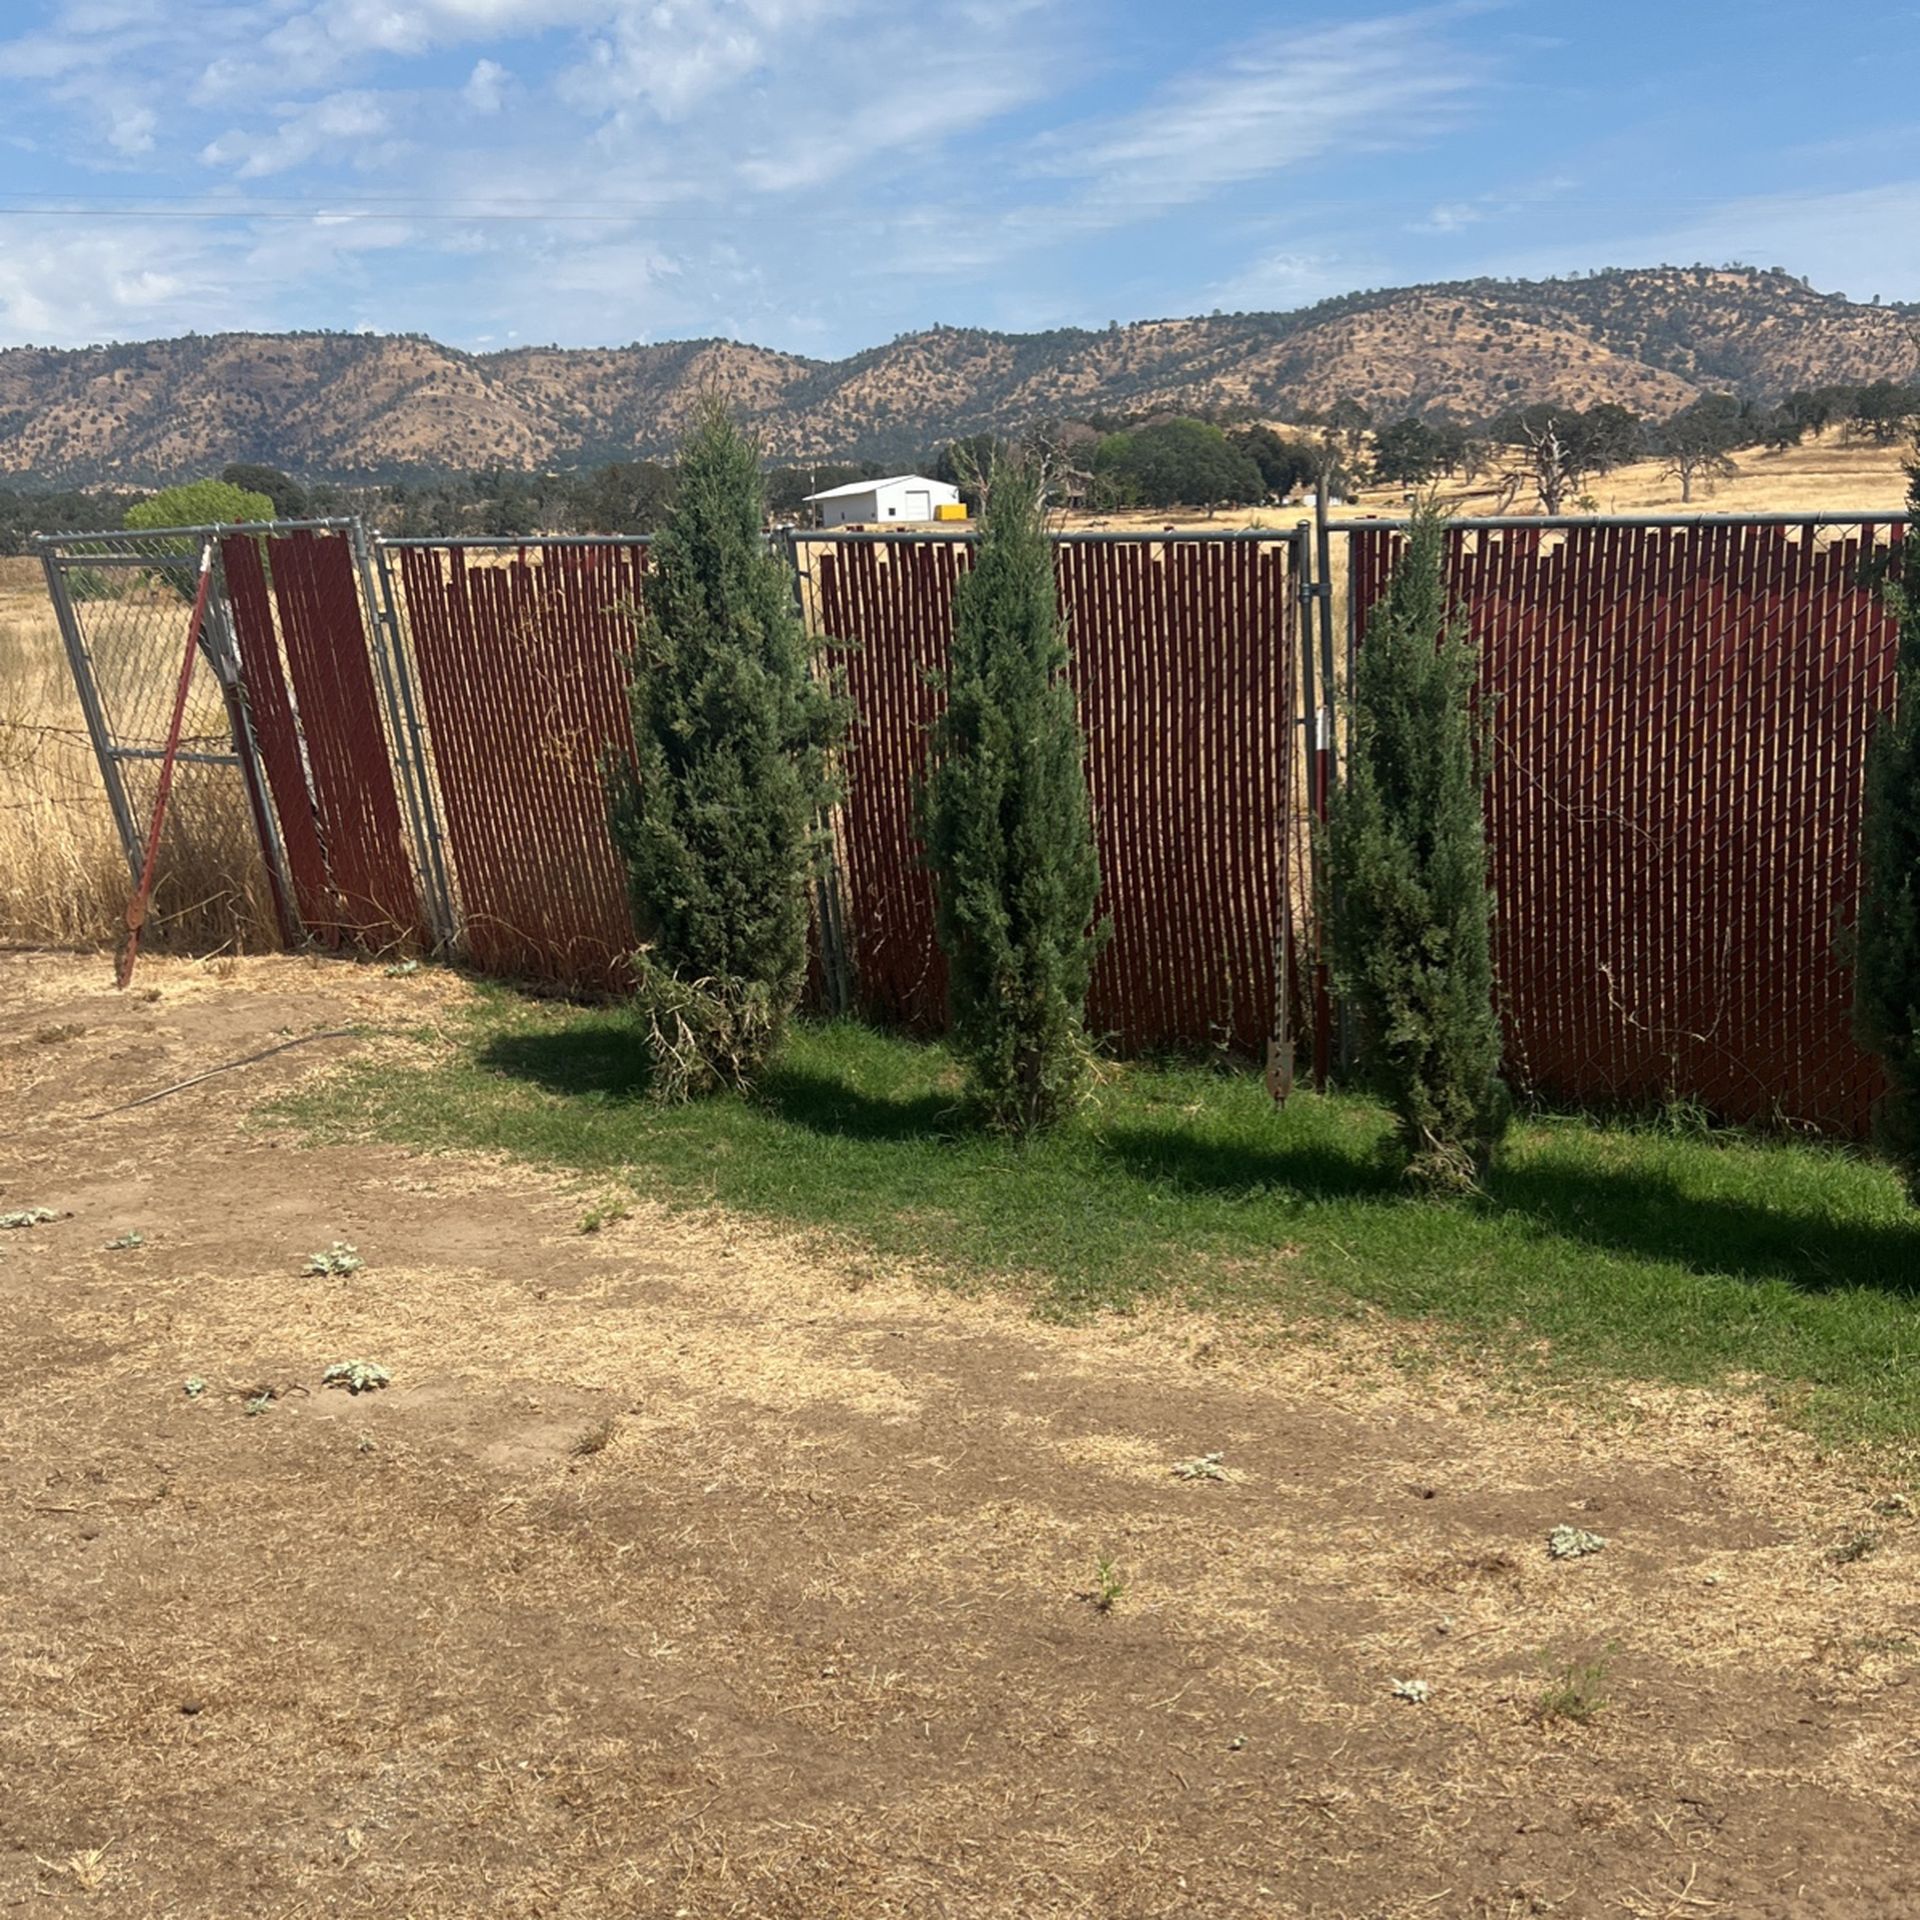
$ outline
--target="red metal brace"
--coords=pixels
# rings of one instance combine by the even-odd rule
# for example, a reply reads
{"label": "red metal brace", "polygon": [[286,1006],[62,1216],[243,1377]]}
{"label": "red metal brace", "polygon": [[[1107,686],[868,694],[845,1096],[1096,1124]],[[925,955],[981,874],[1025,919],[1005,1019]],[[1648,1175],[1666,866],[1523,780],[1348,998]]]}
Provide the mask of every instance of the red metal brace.
{"label": "red metal brace", "polygon": [[209,596],[214,545],[210,538],[202,544],[198,581],[164,754],[161,763],[155,799],[139,881],[125,912],[126,931],[117,960],[116,986],[123,990],[131,981],[154,883],[164,816],[170,794],[194,662]]}

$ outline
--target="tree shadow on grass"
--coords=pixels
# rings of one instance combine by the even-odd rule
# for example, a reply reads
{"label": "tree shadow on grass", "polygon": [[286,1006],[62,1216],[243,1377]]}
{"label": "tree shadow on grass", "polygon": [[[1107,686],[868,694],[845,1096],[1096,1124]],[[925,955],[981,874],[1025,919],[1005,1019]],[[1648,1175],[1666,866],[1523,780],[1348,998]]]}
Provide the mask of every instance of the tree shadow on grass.
{"label": "tree shadow on grass", "polygon": [[1344,1150],[1329,1142],[1276,1143],[1259,1147],[1211,1139],[1175,1123],[1160,1125],[1116,1125],[1102,1130],[1101,1144],[1107,1155],[1136,1179],[1172,1188],[1183,1194],[1246,1201],[1285,1191],[1307,1199],[1359,1199],[1393,1203],[1402,1197],[1393,1171],[1366,1149]]}
{"label": "tree shadow on grass", "polygon": [[[1492,1214],[1526,1218],[1541,1230],[1591,1247],[1746,1282],[1782,1281],[1808,1293],[1864,1286],[1900,1298],[1920,1298],[1920,1217],[1912,1222],[1849,1219],[1818,1208],[1772,1207],[1692,1191],[1653,1169],[1573,1167],[1561,1162],[1503,1168],[1492,1176],[1485,1198],[1466,1203]],[[1105,1152],[1135,1178],[1179,1191],[1246,1203],[1284,1193],[1310,1201],[1348,1201],[1383,1207],[1433,1205],[1407,1196],[1392,1167],[1359,1142],[1349,1149],[1319,1141],[1254,1146],[1217,1140],[1173,1125],[1110,1127],[1101,1138]]]}
{"label": "tree shadow on grass", "polygon": [[[936,1092],[895,1097],[871,1094],[841,1077],[781,1063],[768,1070],[752,1097],[754,1105],[774,1118],[817,1134],[871,1142],[948,1138],[962,1129],[962,1118],[953,1096]],[[549,1030],[512,1033],[493,1037],[477,1055],[482,1067],[566,1097],[619,1104],[646,1098],[650,1081],[650,1061],[640,1036],[598,1022]]]}
{"label": "tree shadow on grass", "polygon": [[509,1033],[493,1038],[478,1052],[480,1066],[565,1096],[620,1103],[645,1098],[650,1080],[650,1061],[638,1036],[600,1022],[550,1030]]}
{"label": "tree shadow on grass", "polygon": [[1746,1281],[1783,1281],[1808,1293],[1867,1287],[1901,1298],[1920,1298],[1920,1222],[1858,1220],[1807,1207],[1772,1207],[1693,1191],[1655,1170],[1570,1166],[1558,1163],[1503,1168],[1489,1182],[1488,1204],[1510,1214],[1525,1214],[1546,1231],[1596,1247]]}
{"label": "tree shadow on grass", "polygon": [[756,1103],[781,1121],[821,1135],[868,1142],[899,1142],[952,1139],[964,1131],[964,1116],[954,1095],[935,1090],[895,1097],[871,1094],[837,1076],[790,1065],[777,1065],[765,1075],[755,1095]]}

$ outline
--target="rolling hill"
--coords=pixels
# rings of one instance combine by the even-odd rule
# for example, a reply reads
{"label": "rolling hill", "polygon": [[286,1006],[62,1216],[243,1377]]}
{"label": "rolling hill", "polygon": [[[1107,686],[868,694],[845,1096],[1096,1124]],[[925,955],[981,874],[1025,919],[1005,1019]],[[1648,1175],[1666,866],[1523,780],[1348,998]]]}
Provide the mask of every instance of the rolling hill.
{"label": "rolling hill", "polygon": [[1545,281],[1476,281],[1350,294],[1298,312],[1227,314],[1021,335],[939,326],[831,363],[721,340],[585,349],[531,348],[472,355],[422,337],[323,333],[214,335],[71,350],[0,349],[0,478],[44,484],[159,483],[235,460],[263,460],[312,478],[382,477],[500,465],[527,470],[665,453],[694,396],[708,385],[726,392],[758,428],[770,457],[914,459],[958,434],[1103,413],[1178,410],[1293,418],[1354,398],[1385,419],[1410,411],[1474,422],[1540,399],[1584,406],[1608,399],[1659,417],[1714,389],[1765,400],[1806,385],[1910,378],[1920,366],[1920,325],[1912,309],[1855,304],[1775,269],[1656,267]]}

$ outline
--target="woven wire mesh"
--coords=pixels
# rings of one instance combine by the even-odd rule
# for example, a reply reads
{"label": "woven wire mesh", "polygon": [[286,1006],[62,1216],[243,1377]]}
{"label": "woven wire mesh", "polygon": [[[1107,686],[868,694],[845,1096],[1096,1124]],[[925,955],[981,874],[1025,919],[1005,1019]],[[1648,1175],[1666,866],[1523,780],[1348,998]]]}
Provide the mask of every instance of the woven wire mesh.
{"label": "woven wire mesh", "polygon": [[[129,814],[142,840],[151,816],[187,642],[200,556],[200,542],[180,536],[119,534],[64,541],[52,554],[84,651]],[[278,945],[267,880],[236,755],[228,700],[203,648],[197,650],[188,683],[176,768],[160,845],[155,892],[144,941],[203,953]],[[39,907],[21,901],[15,937],[29,937],[37,920],[44,936],[103,943],[116,937],[130,872],[54,621],[39,629],[37,703],[61,716],[60,820],[43,813],[36,854],[42,874],[69,844],[68,870],[77,880],[59,905],[45,879],[34,882]],[[207,629],[206,645],[221,644],[218,613]]]}
{"label": "woven wire mesh", "polygon": [[125,904],[129,878],[125,853],[107,801],[38,559],[0,558],[0,939],[31,944],[81,945],[101,940]]}

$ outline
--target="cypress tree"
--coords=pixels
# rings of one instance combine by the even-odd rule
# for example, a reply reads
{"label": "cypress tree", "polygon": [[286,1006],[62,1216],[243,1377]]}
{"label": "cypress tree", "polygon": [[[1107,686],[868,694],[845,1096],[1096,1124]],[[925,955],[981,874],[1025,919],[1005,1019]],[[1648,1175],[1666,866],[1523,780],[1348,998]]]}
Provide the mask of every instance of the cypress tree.
{"label": "cypress tree", "polygon": [[1493,1003],[1490,918],[1478,730],[1470,702],[1477,669],[1472,644],[1444,583],[1444,519],[1428,508],[1415,516],[1407,545],[1368,623],[1348,694],[1348,772],[1330,807],[1328,915],[1334,980],[1356,1019],[1363,1078],[1394,1114],[1409,1181],[1431,1190],[1458,1190],[1478,1184],[1506,1127],[1510,1105],[1499,1075],[1502,1041]]}
{"label": "cypress tree", "polygon": [[1920,465],[1911,470],[1908,528],[1891,594],[1901,624],[1893,708],[1876,724],[1868,751],[1862,836],[1863,891],[1855,944],[1856,984],[1855,1025],[1861,1043],[1883,1059],[1889,1088],[1876,1116],[1877,1137],[1915,1204],[1920,1204]]}
{"label": "cypress tree", "polygon": [[636,998],[654,1055],[654,1092],[670,1100],[724,1086],[747,1089],[771,1055],[798,1000],[806,969],[807,891],[827,784],[825,759],[841,728],[841,706],[809,673],[809,641],[796,607],[790,571],[764,541],[759,453],[718,397],[703,397],[681,447],[676,499],[653,546],[643,609],[637,614],[629,687],[635,759],[610,771],[610,817],[644,944],[635,958]]}
{"label": "cypress tree", "polygon": [[1051,1125],[1072,1109],[1084,1089],[1090,1052],[1083,1027],[1090,968],[1107,929],[1091,925],[1100,881],[1084,775],[1084,742],[1067,673],[1068,647],[1058,605],[1039,474],[1018,464],[987,475],[981,533],[973,567],[956,589],[944,711],[931,730],[929,774],[921,796],[921,829],[935,881],[938,937],[948,960],[952,1041],[968,1070],[971,1093],[988,1124],[1020,1135]]}

